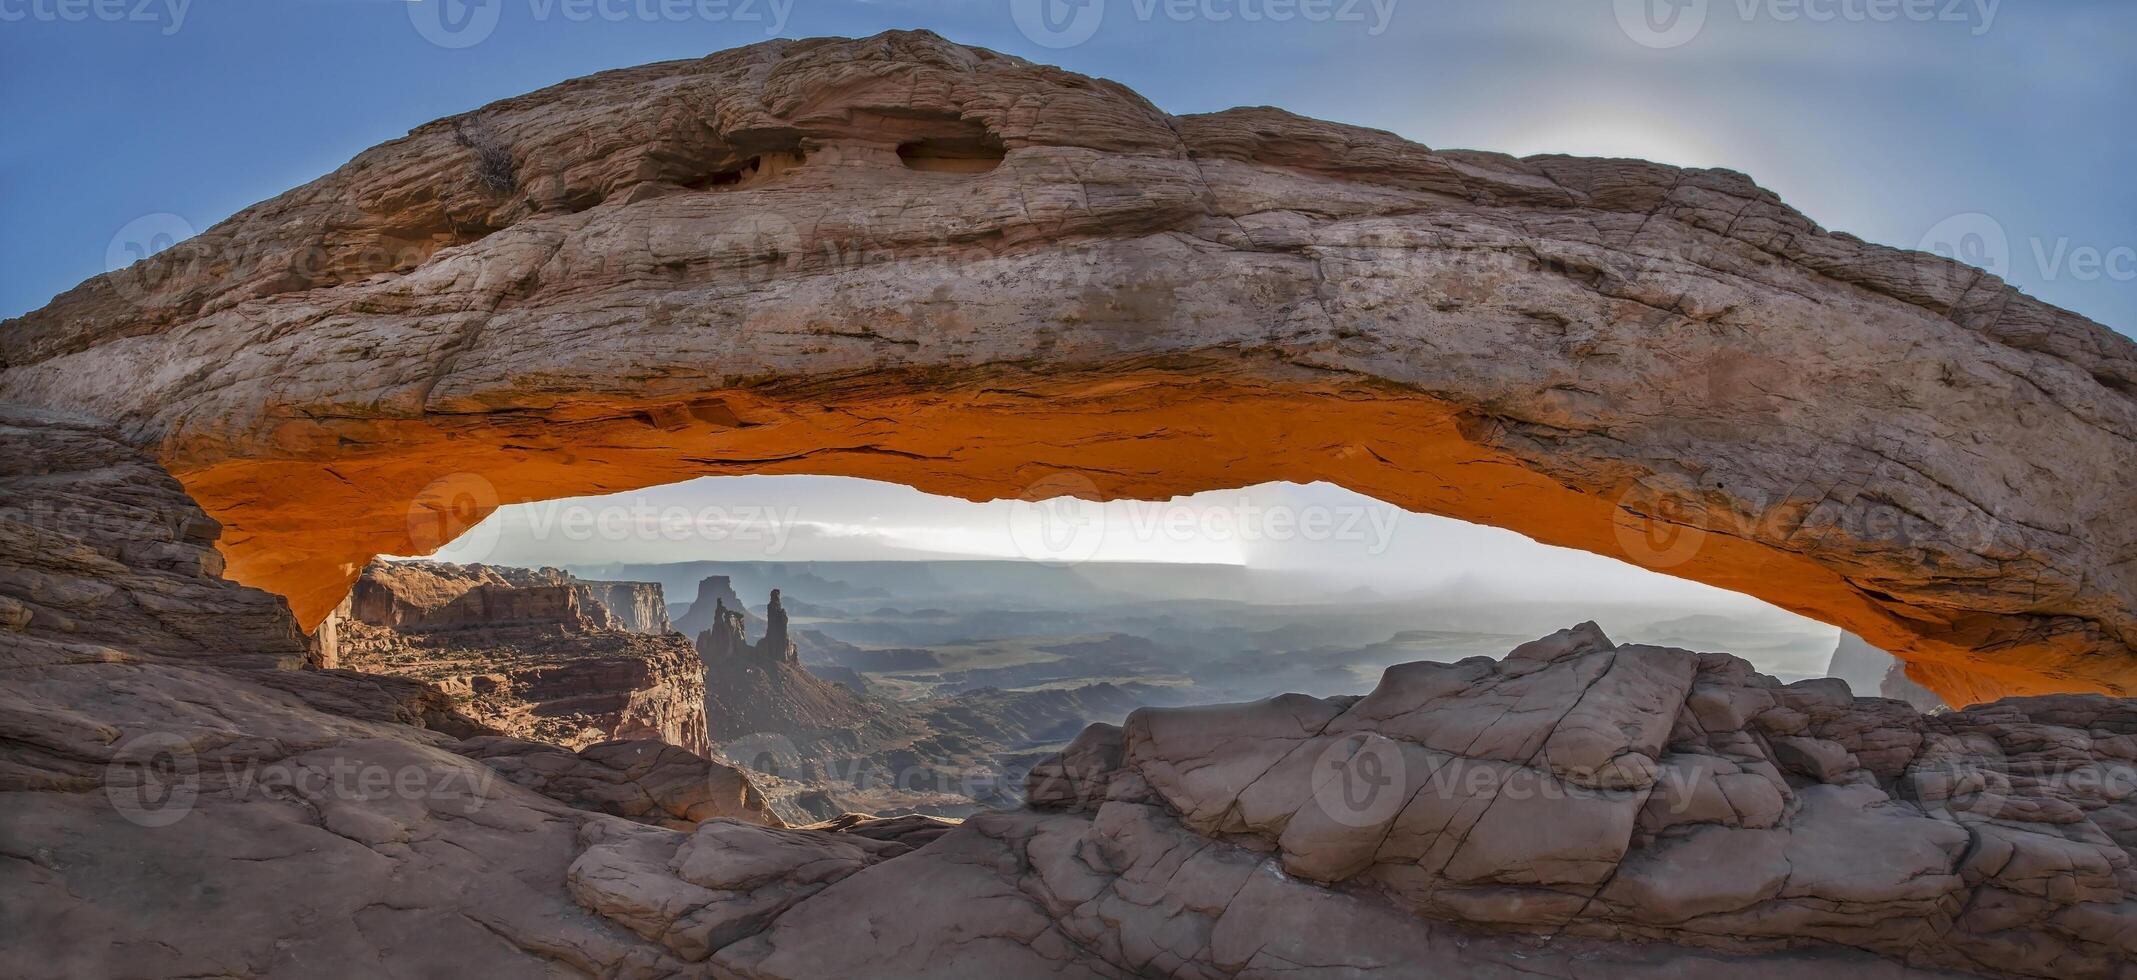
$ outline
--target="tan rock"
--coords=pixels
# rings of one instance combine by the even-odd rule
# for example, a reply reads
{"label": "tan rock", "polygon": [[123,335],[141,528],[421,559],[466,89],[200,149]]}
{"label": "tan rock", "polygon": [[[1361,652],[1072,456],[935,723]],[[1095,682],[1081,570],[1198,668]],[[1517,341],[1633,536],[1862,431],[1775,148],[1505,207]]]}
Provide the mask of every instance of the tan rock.
{"label": "tan rock", "polygon": [[[2135,952],[2137,795],[2108,778],[2137,730],[2131,702],[2094,697],[2024,699],[1925,717],[1898,701],[1852,698],[1838,680],[1781,685],[1730,656],[1614,644],[1590,623],[1520,647],[1504,660],[1397,665],[1362,699],[1286,697],[1244,705],[1138,710],[1121,730],[1117,769],[1095,773],[1115,733],[1096,728],[1060,759],[1034,768],[1033,805],[1089,813],[1095,787],[1137,786],[1187,832],[1274,853],[1267,860],[1292,878],[1366,890],[1415,915],[1499,930],[1664,941],[1743,953],[1815,944],[1874,952],[1908,965],[2020,977],[2049,962],[2065,976],[2109,977]],[[1107,854],[1133,847],[1147,804],[1102,802],[1091,828]],[[1134,970],[1167,959],[1129,941],[1141,925],[1123,926],[1121,954],[1103,959]],[[1134,891],[1141,906],[1171,908],[1178,881]],[[1175,964],[1238,959],[1212,945]]]}

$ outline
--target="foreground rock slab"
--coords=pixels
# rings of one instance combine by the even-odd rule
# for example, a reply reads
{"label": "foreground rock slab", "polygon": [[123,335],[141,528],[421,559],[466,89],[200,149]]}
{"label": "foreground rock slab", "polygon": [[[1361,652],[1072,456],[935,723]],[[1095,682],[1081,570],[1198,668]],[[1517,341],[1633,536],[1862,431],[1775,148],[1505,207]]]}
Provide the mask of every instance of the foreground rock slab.
{"label": "foreground rock slab", "polygon": [[1154,820],[1263,853],[1285,877],[1362,888],[1415,915],[1513,932],[1669,943],[1745,952],[1815,947],[1870,951],[1907,966],[2014,976],[2123,977],[2137,956],[2137,706],[2091,695],[2016,700],[1925,717],[1899,701],[1855,698],[1835,679],[1782,685],[1730,656],[1611,643],[1590,623],[1517,648],[1504,659],[1398,665],[1362,699],[1284,697],[1250,705],[1138,711],[1124,728],[1096,727],[1033,777],[1032,803],[1095,813],[1096,825],[1143,829]]}

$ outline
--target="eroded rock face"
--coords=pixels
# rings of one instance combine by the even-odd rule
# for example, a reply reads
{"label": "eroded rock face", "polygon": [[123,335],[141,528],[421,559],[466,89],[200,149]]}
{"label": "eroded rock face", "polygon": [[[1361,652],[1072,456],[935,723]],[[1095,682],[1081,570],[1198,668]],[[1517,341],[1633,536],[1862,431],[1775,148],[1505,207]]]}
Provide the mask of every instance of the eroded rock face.
{"label": "eroded rock face", "polygon": [[607,609],[615,627],[639,633],[662,634],[677,631],[670,621],[662,588],[657,582],[582,581],[596,600]]}
{"label": "eroded rock face", "polygon": [[1123,729],[1095,728],[1032,777],[1031,803],[1146,825],[1153,806],[1204,838],[1245,842],[1294,878],[1369,888],[1398,907],[1431,918],[1520,932],[1669,942],[1742,952],[1825,944],[1873,952],[1907,965],[2003,975],[2118,977],[2137,954],[2137,715],[2128,701],[2078,695],[2022,700],[1926,717],[1897,701],[1852,698],[1844,682],[1827,679],[1781,685],[1731,656],[1610,643],[1591,623],[1518,648],[1504,659],[1398,665],[1363,699],[1286,696],[1246,705],[1138,711]]}
{"label": "eroded rock face", "polygon": [[193,502],[176,480],[104,424],[0,403],[0,558],[0,638],[28,642],[23,634],[58,638],[81,645],[112,645],[152,654],[233,666],[291,667],[313,656],[280,597],[223,580],[223,556],[213,547],[222,528]]}
{"label": "eroded rock face", "polygon": [[364,568],[339,613],[368,624],[402,630],[424,630],[503,625],[522,621],[571,622],[586,628],[612,628],[661,635],[671,631],[662,590],[657,583],[582,580],[556,568],[527,569],[501,565],[373,561]]}
{"label": "eroded rock face", "polygon": [[700,581],[696,596],[682,615],[674,620],[675,629],[688,635],[695,636],[718,625],[718,614],[722,609],[740,613],[747,619],[747,611],[732,585],[729,576],[720,575],[706,577]]}
{"label": "eroded rock face", "polygon": [[654,740],[617,740],[590,745],[575,752],[560,745],[503,737],[476,737],[454,746],[457,752],[482,761],[514,783],[582,809],[614,814],[651,825],[687,830],[708,819],[723,818],[761,825],[782,826],[759,792],[740,771],[674,745]]}
{"label": "eroded rock face", "polygon": [[[578,907],[565,884],[586,823],[630,823],[520,787],[505,774],[517,765],[559,773],[542,788],[603,810],[639,790],[671,826],[701,816],[754,817],[740,774],[697,758],[694,773],[671,747],[626,743],[579,755],[541,746],[510,752],[433,687],[405,678],[300,668],[306,645],[282,598],[216,577],[215,528],[154,461],[95,424],[0,406],[0,486],[8,512],[0,526],[0,798],[0,973],[9,976],[530,976],[567,974],[651,978],[677,975],[686,966],[662,948]],[[597,765],[614,793],[588,793]],[[533,753],[571,760],[553,770]]]}
{"label": "eroded rock face", "polygon": [[[707,731],[705,679],[690,641],[673,631],[634,631],[598,597],[621,585],[626,598],[645,595],[638,583],[586,582],[552,569],[529,570],[504,566],[374,562],[359,580],[349,600],[332,620],[334,651],[341,666],[423,680],[451,697],[460,711],[500,732],[576,749],[614,740],[655,739],[706,756],[714,750]],[[660,607],[658,586],[648,586],[655,608]]]}
{"label": "eroded rock face", "polygon": [[962,497],[1166,496],[1266,480],[1329,480],[1411,509],[1489,523],[1762,597],[1848,629],[1910,662],[1912,674],[1956,705],[2012,693],[2132,689],[2136,632],[2137,344],[1965,266],[1824,231],[1740,174],[1627,161],[1431,150],[1389,135],[1256,108],[1172,118],[1120,86],[907,32],[863,40],[774,41],[705,58],[603,73],[425,126],[135,267],[90,281],[0,331],[0,397],[98,413],[159,454],[219,521],[234,577],[287,595],[307,626],[326,616],[370,555],[425,553],[499,503],[645,485],[711,473],[802,472],[874,477]]}

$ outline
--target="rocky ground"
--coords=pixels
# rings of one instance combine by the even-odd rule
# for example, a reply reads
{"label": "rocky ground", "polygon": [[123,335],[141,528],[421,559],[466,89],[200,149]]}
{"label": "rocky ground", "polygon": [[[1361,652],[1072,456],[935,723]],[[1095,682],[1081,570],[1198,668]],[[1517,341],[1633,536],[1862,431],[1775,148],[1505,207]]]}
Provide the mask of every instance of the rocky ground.
{"label": "rocky ground", "polygon": [[[17,976],[385,976],[418,974],[772,977],[894,976],[1305,977],[1385,974],[1767,977],[1948,975],[2126,980],[2137,957],[2137,704],[2098,696],[2033,697],[1925,716],[1900,701],[1855,697],[1834,679],[1782,685],[1731,656],[1613,643],[1590,625],[1570,629],[1493,658],[1395,666],[1367,696],[1136,711],[1123,726],[1095,725],[1031,774],[1030,805],[952,824],[855,818],[785,829],[742,774],[661,742],[610,742],[576,751],[484,733],[434,688],[406,679],[311,668],[284,606],[212,575],[214,529],[166,475],[95,424],[9,409],[0,418],[0,487],[17,506],[0,518],[0,671],[0,925],[0,972]],[[262,652],[199,641],[227,620],[227,635]]]}
{"label": "rocky ground", "polygon": [[[2131,852],[2137,845],[2137,705],[2090,695],[2024,699],[1926,718],[1899,701],[1854,698],[1838,680],[1781,685],[1728,655],[1614,644],[1589,625],[1521,646],[1502,659],[1397,666],[1364,698],[1283,697],[1249,704],[1137,711],[1125,727],[1095,726],[1033,773],[1029,809],[980,815],[910,856],[882,856],[844,844],[718,824],[685,836],[635,828],[592,840],[573,868],[574,895],[686,959],[745,976],[1107,976],[1246,977],[1440,974],[1495,976],[1932,976],[2126,977],[2136,950]],[[779,874],[753,862],[732,870],[709,855],[777,850]]]}

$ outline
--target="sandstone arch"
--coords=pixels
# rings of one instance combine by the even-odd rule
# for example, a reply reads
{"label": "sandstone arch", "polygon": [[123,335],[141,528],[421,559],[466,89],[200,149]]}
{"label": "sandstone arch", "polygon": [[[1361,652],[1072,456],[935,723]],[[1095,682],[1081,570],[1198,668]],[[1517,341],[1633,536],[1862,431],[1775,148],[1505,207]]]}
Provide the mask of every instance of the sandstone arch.
{"label": "sandstone arch", "polygon": [[[1634,162],[1431,150],[1385,134],[1256,108],[1171,118],[1121,86],[907,32],[860,40],[785,41],[581,79],[425,126],[135,267],[92,280],[0,330],[0,398],[101,415],[149,447],[224,524],[231,576],[287,595],[304,623],[318,623],[371,554],[412,551],[410,515],[458,498],[474,506],[643,486],[707,473],[802,472],[874,477],[976,499],[1055,491],[1066,472],[1102,495],[1152,497],[1269,480],[1330,480],[1409,508],[1511,527],[1545,541],[1643,561],[1837,623],[1909,660],[1914,675],[1956,704],[2012,693],[2137,688],[2137,344],[1965,266],[1825,232],[1741,175]],[[932,143],[988,165],[911,168],[912,147]]]}

